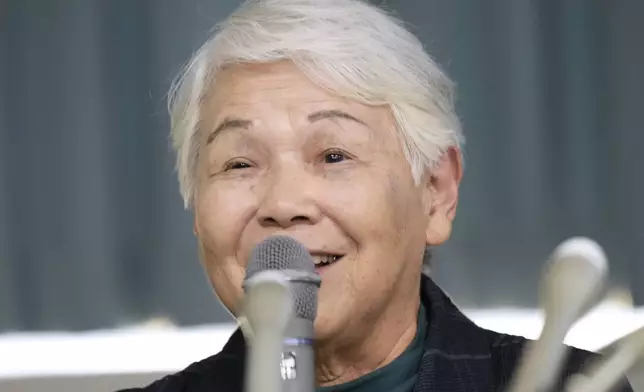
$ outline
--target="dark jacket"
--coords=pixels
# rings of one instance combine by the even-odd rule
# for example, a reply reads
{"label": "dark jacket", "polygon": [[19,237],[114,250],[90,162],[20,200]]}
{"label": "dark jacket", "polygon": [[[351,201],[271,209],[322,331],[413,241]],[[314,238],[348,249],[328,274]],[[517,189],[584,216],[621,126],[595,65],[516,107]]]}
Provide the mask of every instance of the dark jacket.
{"label": "dark jacket", "polygon": [[[462,314],[442,290],[428,277],[423,275],[422,281],[421,298],[427,312],[428,328],[424,353],[413,392],[488,392],[505,390],[521,355],[526,338],[497,333],[479,327]],[[145,388],[129,389],[123,392],[243,392],[244,358],[246,349],[242,333],[237,329],[220,353],[190,366],[181,372],[167,376]],[[596,355],[577,349],[572,349],[562,376],[562,381],[570,375],[579,371],[587,361]],[[631,388],[626,385],[621,391],[632,392]],[[561,381],[556,390],[563,390]]]}

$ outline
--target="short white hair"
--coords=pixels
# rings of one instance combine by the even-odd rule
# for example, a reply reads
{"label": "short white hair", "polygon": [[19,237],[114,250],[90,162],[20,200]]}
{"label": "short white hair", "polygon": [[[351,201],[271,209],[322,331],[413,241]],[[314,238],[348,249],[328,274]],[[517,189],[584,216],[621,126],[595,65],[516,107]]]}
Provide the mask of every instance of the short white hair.
{"label": "short white hair", "polygon": [[360,0],[250,0],[243,3],[233,14],[216,26],[214,33],[189,61],[173,84],[169,94],[172,144],[177,154],[176,168],[186,208],[192,207],[194,201],[196,170],[200,148],[199,126],[201,121],[201,106],[208,89],[212,87],[218,71],[228,66],[243,63],[260,63],[290,60],[313,82],[340,96],[352,99],[371,105],[388,105],[393,113],[401,143],[416,183],[421,183],[427,170],[434,167],[448,148],[461,145],[464,141],[459,121],[455,113],[453,83],[427,53],[418,39],[404,27],[403,23],[381,8]]}

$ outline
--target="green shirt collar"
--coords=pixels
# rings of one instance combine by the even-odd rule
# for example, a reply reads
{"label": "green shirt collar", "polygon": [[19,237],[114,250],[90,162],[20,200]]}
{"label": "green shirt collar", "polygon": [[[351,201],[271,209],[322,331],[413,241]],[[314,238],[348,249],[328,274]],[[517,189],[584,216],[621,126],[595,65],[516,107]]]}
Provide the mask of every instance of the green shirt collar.
{"label": "green shirt collar", "polygon": [[427,328],[427,321],[424,307],[421,302],[419,310],[417,330],[415,338],[405,351],[397,358],[393,361],[385,366],[355,380],[335,386],[318,388],[316,392],[408,392],[412,390],[415,383],[418,369],[423,355],[425,339]]}

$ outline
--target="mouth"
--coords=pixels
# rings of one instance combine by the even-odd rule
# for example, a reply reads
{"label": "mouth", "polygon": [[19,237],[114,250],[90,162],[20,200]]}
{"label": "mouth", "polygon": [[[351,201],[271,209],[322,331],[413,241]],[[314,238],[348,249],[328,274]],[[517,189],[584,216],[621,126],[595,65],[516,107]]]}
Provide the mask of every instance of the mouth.
{"label": "mouth", "polygon": [[341,260],[344,255],[326,254],[312,254],[312,256],[315,266],[316,271],[318,272],[325,269]]}

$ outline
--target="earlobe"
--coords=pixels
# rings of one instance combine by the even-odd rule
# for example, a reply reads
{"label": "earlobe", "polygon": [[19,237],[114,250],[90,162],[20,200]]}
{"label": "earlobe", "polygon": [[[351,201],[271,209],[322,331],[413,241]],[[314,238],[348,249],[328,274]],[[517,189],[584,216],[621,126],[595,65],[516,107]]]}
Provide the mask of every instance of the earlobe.
{"label": "earlobe", "polygon": [[426,244],[430,246],[437,246],[442,244],[448,240],[451,235],[452,225],[452,221],[446,218],[445,216],[436,215],[431,217],[426,231]]}

